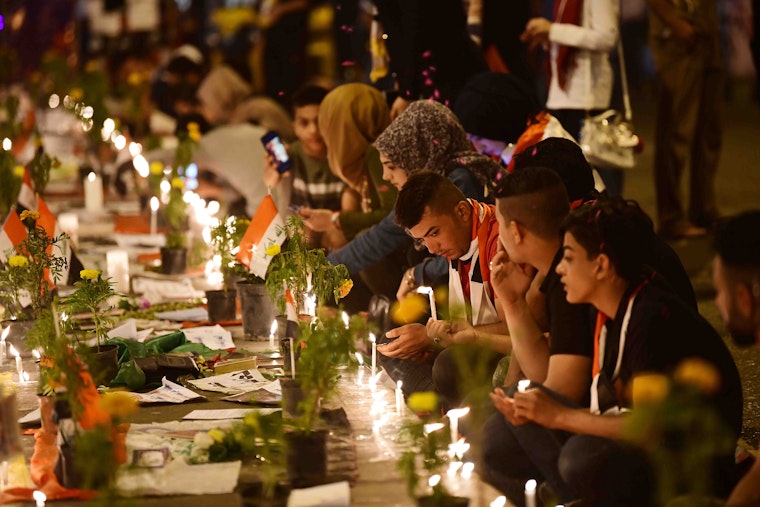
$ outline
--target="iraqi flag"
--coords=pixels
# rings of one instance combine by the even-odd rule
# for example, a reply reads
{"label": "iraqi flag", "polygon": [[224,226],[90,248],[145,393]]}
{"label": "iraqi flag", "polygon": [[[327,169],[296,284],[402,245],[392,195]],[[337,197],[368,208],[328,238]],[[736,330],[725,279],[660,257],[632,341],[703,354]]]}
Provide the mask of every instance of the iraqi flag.
{"label": "iraqi flag", "polygon": [[8,259],[8,254],[15,255],[14,248],[22,242],[27,236],[27,231],[16,211],[12,209],[7,216],[0,232],[0,259],[4,264]]}
{"label": "iraqi flag", "polygon": [[251,221],[241,241],[236,258],[242,264],[248,267],[250,272],[261,278],[265,277],[268,266],[273,256],[266,254],[266,249],[273,245],[282,245],[287,237],[284,223],[270,194],[263,199]]}

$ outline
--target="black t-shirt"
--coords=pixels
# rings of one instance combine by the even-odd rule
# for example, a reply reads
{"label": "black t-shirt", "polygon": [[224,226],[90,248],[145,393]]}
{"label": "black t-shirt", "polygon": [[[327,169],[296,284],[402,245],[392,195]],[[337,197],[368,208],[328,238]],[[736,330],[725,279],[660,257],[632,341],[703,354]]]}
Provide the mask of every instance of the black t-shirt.
{"label": "black t-shirt", "polygon": [[[741,429],[743,404],[741,382],[735,362],[721,337],[705,319],[666,287],[659,287],[655,281],[644,286],[635,299],[628,327],[619,378],[627,386],[635,374],[646,371],[668,374],[684,359],[691,357],[703,358],[715,366],[722,380],[721,390],[714,398],[719,412],[731,429],[738,435]],[[607,337],[605,350],[604,371],[610,378],[613,374],[618,354],[621,327],[630,297],[627,293],[622,300],[614,320],[607,320]]]}
{"label": "black t-shirt", "polygon": [[540,287],[541,292],[546,295],[547,320],[549,324],[550,342],[550,354],[563,354],[580,355],[593,358],[593,344],[592,307],[588,304],[572,304],[567,301],[563,284],[555,270],[562,258],[563,252],[560,248],[545,279]]}
{"label": "black t-shirt", "polygon": [[654,256],[650,263],[651,267],[659,274],[663,277],[674,293],[682,299],[688,306],[697,311],[697,299],[689,277],[679,257],[672,247],[658,237],[654,244]]}

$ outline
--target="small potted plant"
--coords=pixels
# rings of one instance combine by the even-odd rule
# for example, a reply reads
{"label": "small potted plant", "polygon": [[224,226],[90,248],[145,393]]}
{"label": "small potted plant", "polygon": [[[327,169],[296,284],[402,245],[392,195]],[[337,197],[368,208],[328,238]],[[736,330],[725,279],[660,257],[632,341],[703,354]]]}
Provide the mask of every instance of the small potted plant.
{"label": "small potted plant", "polygon": [[[407,421],[401,431],[399,441],[405,444],[406,448],[397,461],[397,468],[406,481],[407,491],[410,497],[415,499],[420,507],[466,507],[470,499],[451,495],[445,485],[445,467],[449,460],[447,451],[448,435],[443,429],[447,426],[431,415],[437,412],[439,401],[436,394],[431,392],[419,392],[411,394],[407,401],[409,408],[420,416]],[[423,478],[427,481],[428,490],[420,489],[420,483]]]}
{"label": "small potted plant", "polygon": [[210,322],[220,322],[234,320],[237,312],[237,294],[234,284],[236,278],[235,269],[235,259],[232,252],[239,244],[250,222],[248,219],[234,216],[230,216],[211,229],[211,244],[214,255],[219,261],[222,278],[222,290],[207,290],[206,295]]}

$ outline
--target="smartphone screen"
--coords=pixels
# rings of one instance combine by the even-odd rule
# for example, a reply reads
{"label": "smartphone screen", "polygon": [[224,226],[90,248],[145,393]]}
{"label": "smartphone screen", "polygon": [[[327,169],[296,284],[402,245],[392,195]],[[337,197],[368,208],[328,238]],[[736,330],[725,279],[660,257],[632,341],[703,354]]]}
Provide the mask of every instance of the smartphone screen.
{"label": "smartphone screen", "polygon": [[287,152],[287,149],[277,133],[273,131],[271,131],[261,137],[262,142],[266,150],[273,156],[277,163],[277,168],[278,172],[282,173],[290,169],[292,163]]}

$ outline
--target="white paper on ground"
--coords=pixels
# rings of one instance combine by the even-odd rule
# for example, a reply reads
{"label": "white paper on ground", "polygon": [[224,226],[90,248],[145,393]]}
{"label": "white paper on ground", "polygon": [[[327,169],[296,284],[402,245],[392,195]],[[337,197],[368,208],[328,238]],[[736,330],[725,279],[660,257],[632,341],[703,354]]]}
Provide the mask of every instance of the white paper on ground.
{"label": "white paper on ground", "polygon": [[37,408],[17,420],[19,424],[29,424],[37,422],[40,422],[41,412],[40,408]]}
{"label": "white paper on ground", "polygon": [[204,398],[204,397],[176,383],[168,381],[165,376],[162,380],[162,386],[147,393],[138,393],[134,392],[130,393],[139,403],[183,403],[190,400]]}
{"label": "white paper on ground", "polygon": [[217,324],[213,326],[203,326],[187,328],[183,329],[187,341],[193,343],[200,343],[213,350],[223,350],[235,348],[231,333],[223,327]]}
{"label": "white paper on ground", "polygon": [[124,321],[121,325],[114,328],[107,333],[108,338],[120,338],[134,340],[140,342],[144,342],[150,335],[153,331],[153,327],[139,331],[137,329],[137,322],[133,317]]}
{"label": "white paper on ground", "polygon": [[161,319],[175,321],[192,321],[199,322],[208,320],[208,313],[206,309],[201,307],[187,309],[170,311],[156,313],[154,317]]}
{"label": "white paper on ground", "polygon": [[164,278],[160,279],[156,278],[149,278],[146,276],[133,276],[131,280],[132,290],[138,294],[142,294],[144,298],[153,303],[169,300],[186,300],[189,298],[203,298],[204,292],[195,289],[190,279],[186,277],[177,280]]}
{"label": "white paper on ground", "polygon": [[262,388],[269,383],[263,375],[256,369],[248,369],[199,379],[195,379],[188,381],[196,388],[207,391],[218,392],[229,394],[236,394]]}
{"label": "white paper on ground", "polygon": [[241,465],[241,461],[190,465],[180,458],[169,461],[162,469],[121,467],[117,476],[116,487],[120,494],[127,496],[138,496],[157,495],[161,496],[178,495],[222,494],[232,492],[237,485]]}
{"label": "white paper on ground", "polygon": [[250,413],[256,412],[262,415],[268,415],[281,410],[280,408],[251,408],[246,409],[228,409],[206,410],[194,410],[183,417],[184,420],[207,420],[241,419]]}
{"label": "white paper on ground", "polygon": [[290,494],[288,500],[287,507],[348,507],[350,504],[350,489],[348,481],[343,481],[302,489],[293,489]]}

